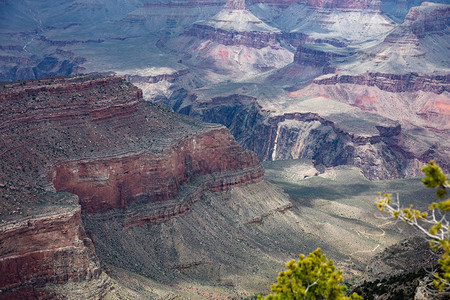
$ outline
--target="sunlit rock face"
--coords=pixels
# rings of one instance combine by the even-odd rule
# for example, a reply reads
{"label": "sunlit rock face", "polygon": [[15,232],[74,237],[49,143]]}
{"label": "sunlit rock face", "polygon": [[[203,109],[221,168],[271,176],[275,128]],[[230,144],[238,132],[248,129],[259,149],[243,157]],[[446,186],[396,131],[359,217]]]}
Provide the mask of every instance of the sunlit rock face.
{"label": "sunlit rock face", "polygon": [[225,8],[231,10],[245,10],[246,8],[245,0],[227,0],[226,5],[225,3]]}
{"label": "sunlit rock face", "polygon": [[[241,144],[257,153],[261,160],[312,159],[317,166],[357,165],[366,177],[372,180],[415,176],[419,176],[421,165],[434,156],[447,168],[444,158],[447,154],[439,144],[439,139],[434,133],[423,131],[423,140],[418,141],[411,137],[411,132],[408,127],[404,128],[399,122],[368,112],[364,112],[360,108],[339,102],[328,96],[307,96],[307,89],[284,96],[269,95],[249,96],[242,94],[233,94],[226,96],[214,96],[213,91],[200,91],[194,95],[185,95],[186,98],[171,99],[169,103],[180,112],[211,122],[216,122],[226,125]],[[250,93],[244,89],[236,88],[237,92]]]}
{"label": "sunlit rock face", "polygon": [[447,75],[450,69],[449,52],[449,40],[450,32],[447,25],[450,15],[450,6],[442,4],[432,4],[426,2],[420,6],[412,8],[406,17],[403,23],[398,26],[378,42],[374,44],[369,43],[366,47],[361,48],[356,55],[356,60],[347,64],[342,68],[342,72],[353,73],[378,72],[382,73],[401,74],[412,73],[436,75]]}
{"label": "sunlit rock face", "polygon": [[448,20],[450,15],[450,6],[446,5],[424,3],[422,6],[412,8],[405,21],[374,45],[361,49],[355,54],[344,59],[342,64],[337,63],[338,58],[328,58],[330,65],[334,67],[336,74],[324,75],[314,79],[310,85],[300,90],[298,94],[313,96],[324,95],[343,102],[404,122],[406,126],[413,124],[420,127],[432,127],[434,131],[443,133],[448,130],[449,118],[449,90],[450,78],[448,74],[450,69],[449,52],[449,31],[445,24]]}
{"label": "sunlit rock face", "polygon": [[[416,143],[422,160],[437,158],[446,169],[449,154],[447,140],[450,121],[449,108],[450,103],[449,90],[449,32],[446,24],[450,15],[448,5],[424,3],[420,6],[412,8],[406,17],[404,22],[378,40],[369,42],[361,47],[356,53],[344,53],[328,47],[329,51],[324,53],[318,46],[307,46],[308,52],[299,47],[296,61],[297,69],[305,71],[307,66],[318,74],[331,73],[311,79],[310,83],[291,93],[293,95],[307,97],[327,97],[357,107],[364,111],[372,112],[400,122],[404,130],[410,130],[413,137],[419,129],[422,133],[420,140],[429,146],[423,148]],[[315,57],[322,57],[327,66],[317,66]],[[291,65],[292,70],[297,70]]]}
{"label": "sunlit rock face", "polygon": [[[92,241],[87,237],[81,222],[81,212],[74,195],[66,196],[63,202],[56,205],[46,204],[52,211],[42,214],[36,211],[32,216],[16,218],[0,227],[0,243],[1,247],[0,256],[0,297],[7,299],[39,299],[58,298],[62,297],[100,299],[106,295],[113,285],[110,278],[102,272]],[[51,200],[50,196],[47,200]]]}
{"label": "sunlit rock face", "polygon": [[[29,81],[2,83],[0,91],[1,111],[0,172],[0,280],[1,296],[12,298],[24,294],[29,299],[51,297],[100,298],[110,291],[111,285],[109,277],[103,274],[91,240],[84,231],[81,221],[81,214],[103,212],[118,209],[128,221],[123,225],[157,223],[190,211],[192,204],[200,200],[204,193],[226,191],[233,187],[244,186],[262,181],[264,172],[255,154],[239,146],[227,129],[220,125],[206,124],[175,114],[166,108],[144,102],[141,91],[121,78],[96,76],[78,76],[74,77],[58,77]],[[128,211],[134,203],[147,204],[146,210]]]}

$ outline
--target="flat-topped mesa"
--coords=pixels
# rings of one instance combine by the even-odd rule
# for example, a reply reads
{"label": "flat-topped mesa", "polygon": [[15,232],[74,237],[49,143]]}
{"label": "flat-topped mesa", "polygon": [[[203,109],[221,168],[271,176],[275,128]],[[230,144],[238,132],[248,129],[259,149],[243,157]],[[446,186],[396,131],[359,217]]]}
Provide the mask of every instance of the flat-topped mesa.
{"label": "flat-topped mesa", "polygon": [[[177,194],[180,186],[199,176],[225,172],[234,180],[223,180],[210,184],[211,189],[224,190],[235,185],[243,185],[263,180],[263,171],[254,153],[243,150],[236,142],[227,129],[219,125],[201,123],[173,113],[162,107],[144,102],[141,91],[122,79],[93,76],[80,76],[72,78],[56,78],[4,84],[0,92],[2,121],[0,125],[2,163],[9,169],[0,180],[4,181],[17,179],[30,186],[44,186],[47,179],[53,183],[57,191],[64,191],[78,195],[83,212],[96,212],[116,208],[125,208],[131,203],[137,201],[161,201],[174,198]],[[21,169],[16,168],[17,158],[21,160]],[[242,170],[249,170],[247,175],[242,174]],[[233,176],[232,170],[240,171]]]}

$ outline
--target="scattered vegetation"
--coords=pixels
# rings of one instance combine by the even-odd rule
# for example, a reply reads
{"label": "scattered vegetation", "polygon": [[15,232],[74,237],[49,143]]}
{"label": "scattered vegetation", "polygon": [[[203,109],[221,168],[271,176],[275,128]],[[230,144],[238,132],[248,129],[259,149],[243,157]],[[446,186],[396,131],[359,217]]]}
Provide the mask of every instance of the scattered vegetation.
{"label": "scattered vegetation", "polygon": [[341,284],[343,278],[341,270],[336,270],[332,260],[327,260],[326,255],[321,253],[321,249],[319,248],[305,257],[302,253],[299,257],[298,265],[294,260],[289,261],[286,265],[288,269],[279,273],[278,282],[272,285],[271,289],[274,294],[269,295],[264,298],[258,295],[258,299],[275,300],[294,299],[304,299],[308,300],[319,299],[342,300],[347,299],[358,300],[362,298],[355,293],[349,296],[345,296],[346,286]]}
{"label": "scattered vegetation", "polygon": [[402,207],[398,198],[395,202],[392,201],[391,194],[380,195],[377,199],[378,208],[382,211],[385,211],[395,219],[399,219],[415,227],[421,231],[428,237],[430,245],[433,250],[443,249],[444,253],[441,259],[439,260],[440,270],[433,273],[434,279],[427,289],[427,293],[434,296],[439,295],[450,295],[450,243],[449,222],[446,217],[446,213],[450,210],[450,198],[446,200],[440,200],[447,196],[447,190],[450,186],[449,182],[439,166],[434,163],[434,161],[430,161],[428,165],[422,168],[426,176],[423,180],[424,185],[431,188],[437,188],[436,196],[440,201],[432,203],[427,211],[421,211],[417,209],[413,209],[412,205],[406,208]]}

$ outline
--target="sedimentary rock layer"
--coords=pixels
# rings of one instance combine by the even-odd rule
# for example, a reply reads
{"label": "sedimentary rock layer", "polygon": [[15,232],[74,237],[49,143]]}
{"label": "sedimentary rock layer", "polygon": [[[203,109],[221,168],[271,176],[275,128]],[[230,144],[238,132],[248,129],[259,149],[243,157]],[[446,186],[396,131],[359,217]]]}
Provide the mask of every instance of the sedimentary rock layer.
{"label": "sedimentary rock layer", "polygon": [[436,94],[439,94],[450,91],[450,75],[419,75],[415,73],[403,74],[368,73],[363,75],[354,76],[348,75],[335,75],[324,78],[319,78],[313,81],[313,83],[327,85],[332,85],[340,83],[352,83],[360,85],[375,86],[382,90],[399,93],[402,92],[414,92],[419,91],[432,92]]}
{"label": "sedimentary rock layer", "polygon": [[[257,157],[249,151],[243,151],[225,128],[215,125],[203,125],[191,122],[153,105],[143,103],[142,92],[119,78],[90,78],[82,77],[74,79],[53,79],[15,84],[0,96],[4,104],[2,111],[5,117],[0,127],[5,138],[3,155],[9,157],[20,141],[34,141],[33,149],[21,149],[25,157],[30,159],[29,168],[43,167],[35,160],[39,156],[47,156],[43,162],[48,168],[46,178],[52,182],[57,190],[68,191],[79,195],[83,211],[93,212],[118,207],[124,208],[132,201],[159,201],[173,198],[182,184],[197,175],[244,169],[258,165]],[[15,127],[19,133],[11,134]],[[27,131],[24,127],[33,128]]]}
{"label": "sedimentary rock layer", "polygon": [[[118,209],[127,217],[123,225],[128,226],[160,222],[190,210],[190,205],[199,199],[205,191],[223,191],[235,186],[241,186],[262,181],[264,172],[255,154],[243,150],[224,126],[198,122],[172,112],[166,107],[145,103],[140,90],[121,78],[96,76],[50,78],[1,84],[0,90],[0,170],[0,289],[6,298],[24,294],[28,298],[62,297],[66,295],[75,298],[100,298],[112,287],[108,277],[102,273],[92,243],[84,232],[81,222],[81,213],[95,213]],[[146,211],[125,211],[134,202],[145,205]]]}
{"label": "sedimentary rock layer", "polygon": [[265,47],[269,47],[280,48],[277,41],[278,34],[271,32],[263,32],[251,31],[245,32],[229,31],[200,24],[194,24],[191,28],[187,29],[184,34],[188,36],[192,36],[204,40],[210,40],[223,45],[232,46],[241,45],[258,49]]}
{"label": "sedimentary rock layer", "polygon": [[[45,204],[52,209],[51,213],[39,215],[38,208],[29,216],[15,219],[3,224],[0,228],[0,299],[43,299],[63,297],[78,297],[93,299],[101,299],[112,287],[109,277],[103,274],[91,240],[87,237],[81,223],[81,211],[76,202],[78,197],[71,195],[65,195],[64,204],[57,205]],[[75,288],[78,284],[83,285],[85,290]],[[57,292],[54,287],[60,286],[61,290]],[[73,286],[69,286],[71,282],[76,284]]]}
{"label": "sedimentary rock layer", "polygon": [[[125,208],[133,201],[144,201],[149,202],[162,201],[174,198],[178,193],[180,186],[189,181],[195,176],[248,168],[259,164],[256,157],[248,151],[244,151],[234,140],[226,129],[222,128],[217,130],[212,130],[201,135],[187,138],[157,154],[145,152],[139,153],[128,153],[115,157],[106,157],[101,159],[64,162],[56,164],[48,178],[52,181],[57,190],[62,190],[77,194],[80,198],[80,204],[85,212],[96,212],[118,207]],[[246,176],[236,177],[234,181],[220,180],[210,183],[209,189],[217,190],[225,190],[230,187],[262,180],[263,173],[262,169],[254,173],[252,169]],[[234,178],[234,173],[228,175]]]}
{"label": "sedimentary rock layer", "polygon": [[[370,113],[365,113],[353,107],[338,105],[336,101],[316,93],[313,98],[296,99],[294,93],[289,100],[282,100],[283,110],[277,111],[266,109],[265,106],[274,105],[274,101],[269,103],[265,100],[243,95],[231,95],[224,97],[201,98],[196,95],[186,95],[184,99],[170,99],[169,103],[178,111],[201,119],[205,121],[221,123],[229,128],[239,143],[255,152],[261,160],[279,160],[305,158],[312,159],[320,166],[354,165],[360,167],[366,177],[373,180],[416,176],[420,176],[420,166],[431,159],[436,159],[446,168],[445,158],[447,154],[432,133],[423,133],[423,140],[418,141],[411,137],[411,133],[399,123]],[[339,106],[339,110],[334,110],[335,105]],[[331,109],[329,113],[327,107]]]}

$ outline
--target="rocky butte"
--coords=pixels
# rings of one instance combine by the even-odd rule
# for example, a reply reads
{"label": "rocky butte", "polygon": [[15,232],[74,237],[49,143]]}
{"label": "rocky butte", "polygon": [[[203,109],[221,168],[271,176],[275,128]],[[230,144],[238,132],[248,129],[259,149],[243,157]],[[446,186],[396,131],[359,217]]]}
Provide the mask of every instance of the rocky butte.
{"label": "rocky butte", "polygon": [[248,10],[244,0],[228,0],[221,11],[208,19],[195,22],[185,30],[183,35],[169,40],[164,45],[168,49],[177,53],[189,64],[194,66],[207,65],[220,74],[230,73],[234,77],[240,77],[282,67],[288,64],[292,58],[292,53],[281,46],[277,36],[281,34],[280,30],[265,23]]}
{"label": "rocky butte", "polygon": [[[153,208],[130,217],[128,223],[157,223],[190,210],[190,205],[199,199],[205,191],[224,191],[230,188],[260,182],[263,178],[264,170],[253,153],[242,149],[226,129],[220,125],[206,124],[175,114],[162,107],[144,102],[141,91],[121,78],[92,76],[59,77],[2,84],[0,88],[1,109],[0,140],[1,171],[0,176],[0,283],[0,298],[12,299],[21,296],[29,299],[50,297],[101,298],[111,289],[112,284],[108,276],[102,272],[92,241],[85,233],[81,220],[82,215],[118,209],[125,215],[131,213],[126,209],[133,203],[146,203]],[[180,192],[189,183],[190,193],[180,198]]]}

